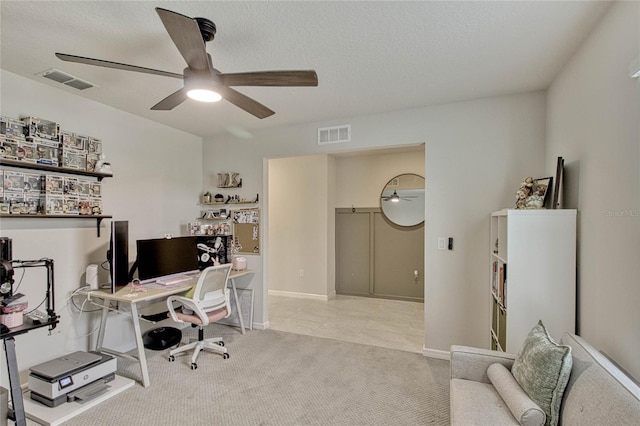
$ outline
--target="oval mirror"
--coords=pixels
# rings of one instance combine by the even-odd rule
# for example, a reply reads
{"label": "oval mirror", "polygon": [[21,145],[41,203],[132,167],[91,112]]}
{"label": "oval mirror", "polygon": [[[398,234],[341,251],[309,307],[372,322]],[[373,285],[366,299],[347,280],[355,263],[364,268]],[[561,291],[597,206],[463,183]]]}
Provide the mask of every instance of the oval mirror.
{"label": "oval mirror", "polygon": [[403,174],[395,177],[389,181],[383,189],[380,202],[382,211],[385,217],[394,224],[401,226],[413,226],[418,225],[424,222],[425,214],[424,177],[414,174]]}

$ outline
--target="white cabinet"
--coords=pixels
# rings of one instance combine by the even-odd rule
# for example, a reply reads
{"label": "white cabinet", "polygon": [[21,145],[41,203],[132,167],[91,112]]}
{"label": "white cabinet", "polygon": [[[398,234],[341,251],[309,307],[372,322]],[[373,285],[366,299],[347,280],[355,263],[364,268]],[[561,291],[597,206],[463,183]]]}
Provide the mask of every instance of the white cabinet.
{"label": "white cabinet", "polygon": [[492,348],[516,354],[528,333],[538,320],[542,320],[554,340],[558,341],[565,331],[575,332],[576,280],[576,211],[563,209],[555,210],[524,210],[506,209],[490,214],[490,295],[491,305],[490,332]]}

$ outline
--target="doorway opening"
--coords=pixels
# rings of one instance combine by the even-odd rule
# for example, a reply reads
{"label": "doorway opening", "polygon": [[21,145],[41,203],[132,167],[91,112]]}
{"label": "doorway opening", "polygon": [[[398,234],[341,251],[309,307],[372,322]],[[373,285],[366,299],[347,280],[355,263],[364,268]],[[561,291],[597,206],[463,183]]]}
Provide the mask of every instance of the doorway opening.
{"label": "doorway opening", "polygon": [[[424,176],[425,159],[424,144],[411,146],[335,154],[322,154],[288,158],[266,159],[268,221],[266,230],[269,254],[266,263],[268,290],[268,314],[271,329],[279,329],[287,323],[292,327],[288,331],[310,334],[312,328],[321,333],[330,330],[356,330],[344,316],[345,312],[360,312],[359,325],[365,327],[358,332],[347,331],[343,334],[355,340],[355,334],[365,335],[368,328],[372,336],[391,323],[388,316],[382,319],[385,312],[415,312],[413,317],[406,316],[395,320],[400,329],[414,333],[417,342],[412,345],[418,351],[422,349],[424,340],[424,306],[420,301],[394,300],[358,297],[336,294],[336,209],[358,209],[379,207],[382,189],[392,177],[405,173],[415,173]],[[365,303],[378,305],[378,313],[366,314]],[[418,273],[418,286],[424,292],[424,277],[421,269]],[[416,288],[414,272],[415,268],[411,268],[411,283]],[[398,340],[406,339],[396,330]],[[339,306],[352,306],[343,310]]]}

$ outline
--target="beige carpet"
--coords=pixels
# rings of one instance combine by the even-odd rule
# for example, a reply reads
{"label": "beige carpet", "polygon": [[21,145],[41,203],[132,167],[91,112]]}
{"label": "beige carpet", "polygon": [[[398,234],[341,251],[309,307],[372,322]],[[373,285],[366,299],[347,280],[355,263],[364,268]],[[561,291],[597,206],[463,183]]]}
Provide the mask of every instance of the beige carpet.
{"label": "beige carpet", "polygon": [[[220,355],[204,353],[199,357],[197,370],[189,369],[190,355],[179,356],[172,364],[167,359],[167,351],[147,351],[151,385],[147,390],[139,384],[69,421],[66,425],[369,425],[449,425],[449,361],[425,358],[421,354],[269,330],[263,331],[249,331],[243,336],[234,328],[214,324],[207,329],[206,337],[223,336],[231,357],[224,361]],[[137,365],[118,358],[120,375],[135,379],[140,377]],[[196,336],[195,329],[185,329],[185,337]]]}

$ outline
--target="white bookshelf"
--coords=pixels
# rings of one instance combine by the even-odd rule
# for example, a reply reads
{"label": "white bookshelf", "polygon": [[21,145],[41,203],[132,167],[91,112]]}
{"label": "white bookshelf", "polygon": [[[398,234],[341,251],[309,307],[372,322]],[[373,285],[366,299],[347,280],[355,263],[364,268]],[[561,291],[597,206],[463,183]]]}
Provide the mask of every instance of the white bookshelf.
{"label": "white bookshelf", "polygon": [[[576,268],[576,210],[560,209],[525,210],[505,209],[490,214],[490,239],[490,332],[492,348],[516,354],[533,325],[541,319],[554,339],[558,342],[564,331],[575,332]],[[506,270],[504,284],[500,284],[500,269]],[[494,268],[498,276],[495,280]]]}

